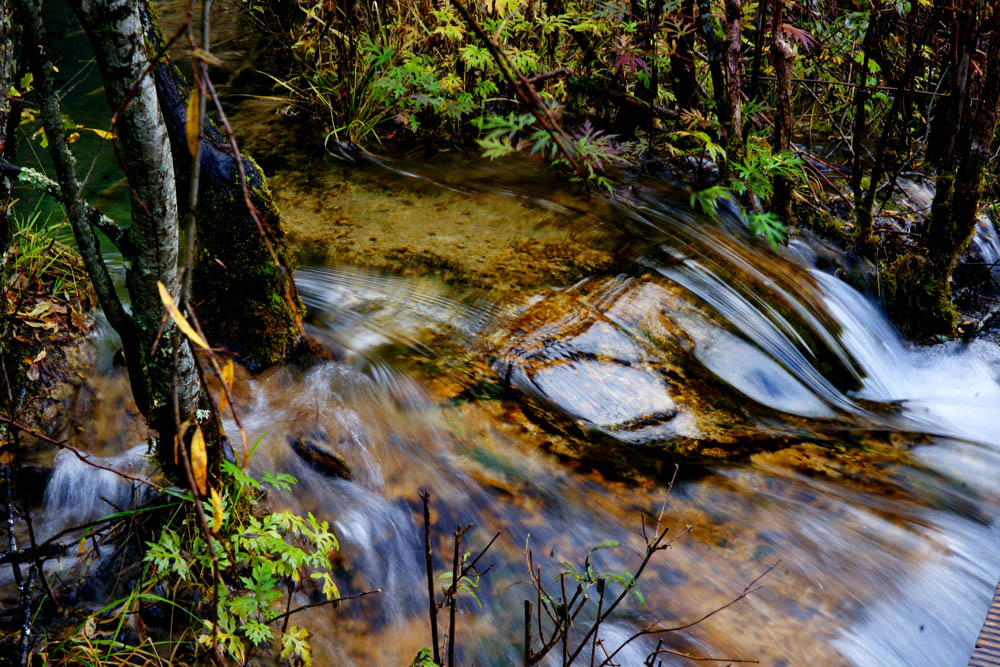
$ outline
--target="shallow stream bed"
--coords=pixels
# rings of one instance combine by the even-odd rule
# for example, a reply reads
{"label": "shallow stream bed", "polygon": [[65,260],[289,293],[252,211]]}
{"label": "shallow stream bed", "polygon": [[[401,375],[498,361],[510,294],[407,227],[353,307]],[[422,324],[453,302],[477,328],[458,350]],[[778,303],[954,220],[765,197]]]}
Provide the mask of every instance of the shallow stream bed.
{"label": "shallow stream bed", "polygon": [[[500,530],[477,596],[461,603],[457,639],[460,664],[518,664],[522,629],[526,544],[549,580],[607,539],[623,545],[595,552],[596,567],[609,571],[634,570],[642,552],[641,517],[661,517],[676,540],[639,579],[645,605],[631,598],[601,632],[607,651],[650,623],[682,626],[729,602],[768,567],[774,566],[750,597],[690,628],[662,635],[665,647],[694,656],[759,660],[762,664],[959,665],[967,662],[1000,569],[998,509],[1000,349],[985,342],[910,349],[870,302],[840,281],[811,267],[811,249],[798,242],[781,255],[752,240],[732,214],[712,220],[687,213],[671,187],[634,183],[628,202],[587,199],[557,189],[531,164],[438,163],[352,166],[317,161],[303,171],[279,171],[271,183],[305,263],[297,275],[313,334],[337,350],[338,361],[275,369],[241,381],[239,403],[251,441],[263,434],[253,468],[293,474],[300,481],[291,492],[271,494],[270,503],[329,519],[343,546],[338,585],[342,593],[379,588],[383,593],[298,619],[313,631],[316,664],[405,665],[429,641],[419,496],[421,489],[431,490],[437,554],[445,553],[456,524],[476,523],[467,541],[474,551]],[[107,477],[60,457],[45,513],[56,518],[85,505],[97,516],[108,511],[97,498],[127,500],[127,489],[109,490]],[[295,453],[289,442],[306,439],[333,450],[348,464],[351,480],[324,475]],[[141,463],[142,449],[115,438],[90,444],[117,465]],[[84,408],[116,423],[114,380]],[[621,665],[639,665],[658,639],[644,636],[615,657]],[[691,662],[664,654],[663,664]]]}

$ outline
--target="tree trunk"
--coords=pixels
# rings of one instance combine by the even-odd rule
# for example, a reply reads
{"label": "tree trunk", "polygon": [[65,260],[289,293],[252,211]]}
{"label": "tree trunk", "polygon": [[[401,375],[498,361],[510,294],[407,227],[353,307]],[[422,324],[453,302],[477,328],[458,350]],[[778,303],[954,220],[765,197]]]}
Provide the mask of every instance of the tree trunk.
{"label": "tree trunk", "polygon": [[966,94],[978,96],[979,103],[974,106],[968,104],[956,130],[952,168],[940,170],[936,183],[936,191],[931,211],[921,228],[920,242],[926,259],[920,265],[920,271],[907,281],[896,280],[901,301],[910,302],[910,312],[898,314],[907,320],[903,326],[924,333],[948,333],[953,327],[956,314],[950,303],[951,292],[949,278],[976,228],[980,203],[985,187],[985,172],[990,158],[1000,112],[1000,12],[994,11],[989,24],[990,40],[983,69],[982,84],[978,91],[970,87]]}
{"label": "tree trunk", "polygon": [[[728,114],[728,107],[726,103],[725,84],[721,61],[720,45],[711,20],[711,5],[710,0],[698,0],[698,19],[706,47],[706,53],[712,84],[717,117],[722,128],[723,142],[731,133],[731,119]],[[719,166],[724,169],[724,164]]]}
{"label": "tree trunk", "polygon": [[1000,34],[1000,19],[995,14],[992,23],[993,33],[986,60],[983,84],[978,93],[979,103],[968,109],[956,140],[955,153],[958,168],[952,171],[942,170],[937,181],[937,188],[931,214],[926,220],[920,237],[929,259],[945,276],[950,275],[976,226],[979,206],[985,186],[984,172],[989,160],[1000,107]]}
{"label": "tree trunk", "polygon": [[[773,144],[773,149],[776,153],[790,150],[792,134],[792,85],[791,78],[793,55],[792,47],[785,38],[782,31],[784,0],[774,0],[771,53],[772,61],[775,72],[775,110]],[[793,225],[792,200],[792,185],[786,177],[775,176],[773,182],[774,193],[771,204],[775,212],[786,225]]]}
{"label": "tree trunk", "polygon": [[748,99],[752,100],[757,98],[759,90],[759,80],[761,65],[763,46],[764,25],[766,21],[768,2],[758,2],[757,9],[756,24],[754,37],[753,56],[751,67],[750,85],[748,91]]}
{"label": "tree trunk", "polygon": [[743,128],[741,68],[741,25],[743,12],[740,0],[725,0],[727,35],[729,41],[725,57],[726,102],[729,125],[726,146],[728,161],[738,163],[742,162],[743,144],[742,132]]}
{"label": "tree trunk", "polygon": [[[14,141],[18,118],[17,112],[8,96],[9,91],[18,83],[16,79],[19,48],[19,27],[13,17],[13,5],[3,1],[0,5],[0,158],[11,163],[14,159]],[[9,213],[11,202],[11,184],[5,176],[0,176],[0,257],[6,252],[11,241],[12,231]]]}
{"label": "tree trunk", "polygon": [[142,75],[147,61],[136,5],[128,0],[74,0],[74,7],[91,40],[109,103],[119,113],[115,129],[130,189],[132,232],[118,236],[127,269],[126,284],[131,300],[131,312],[126,311],[115,291],[87,213],[54,86],[38,4],[32,0],[19,0],[17,8],[25,32],[44,128],[59,181],[61,197],[81,255],[107,318],[121,338],[134,398],[139,409],[159,438],[156,450],[159,466],[174,482],[183,479],[173,446],[178,424],[186,420],[199,421],[207,442],[209,459],[218,464],[223,438],[218,418],[203,387],[189,343],[165,315],[157,283],[172,287],[177,281],[178,228],[176,193],[167,137],[151,79]]}
{"label": "tree trunk", "polygon": [[[197,250],[193,280],[193,302],[204,330],[212,342],[236,354],[252,370],[260,370],[286,357],[303,342],[300,314],[301,306],[295,286],[280,218],[262,171],[249,157],[240,156],[253,212],[245,202],[239,162],[234,154],[227,136],[206,120],[200,155],[201,163],[196,221]],[[186,117],[190,90],[179,78],[177,68],[164,56],[154,70],[156,91],[171,145],[178,192],[189,192],[193,161],[187,146]],[[150,43],[162,50],[163,41],[145,1],[141,0],[140,7],[145,33]],[[186,213],[183,201],[180,213]]]}
{"label": "tree trunk", "polygon": [[73,0],[72,5],[86,32],[93,48],[110,108],[119,112],[116,132],[130,190],[132,228],[141,240],[126,275],[126,283],[132,303],[132,317],[142,353],[150,403],[144,412],[163,443],[172,443],[176,415],[182,422],[192,418],[196,409],[203,407],[204,399],[191,348],[186,340],[177,337],[179,346],[175,355],[171,345],[172,335],[164,335],[162,344],[157,345],[164,313],[157,283],[172,289],[178,282],[179,223],[177,195],[169,140],[160,110],[153,81],[143,74],[148,60],[143,30],[135,3],[129,0]]}
{"label": "tree trunk", "polygon": [[682,0],[679,19],[682,31],[677,40],[676,50],[671,56],[671,69],[675,98],[680,109],[690,109],[696,107],[696,76],[694,58],[695,5],[693,0]]}
{"label": "tree trunk", "polygon": [[[926,159],[940,170],[953,170],[955,142],[964,112],[970,65],[970,51],[975,49],[975,45],[970,12],[960,10],[952,23],[953,28],[949,40],[953,46],[949,48],[948,61],[948,91],[935,102],[926,151]],[[956,11],[950,0],[939,0],[934,4],[939,11]]]}

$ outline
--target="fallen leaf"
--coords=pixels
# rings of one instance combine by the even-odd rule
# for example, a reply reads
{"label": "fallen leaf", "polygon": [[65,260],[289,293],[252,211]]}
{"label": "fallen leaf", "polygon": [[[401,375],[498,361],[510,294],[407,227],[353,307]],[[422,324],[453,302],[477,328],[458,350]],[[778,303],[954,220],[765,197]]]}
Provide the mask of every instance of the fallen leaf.
{"label": "fallen leaf", "polygon": [[228,394],[227,390],[231,390],[233,385],[234,369],[234,365],[232,359],[227,359],[221,370],[222,379],[225,387],[221,392],[219,404],[219,414],[224,413],[228,403]]}

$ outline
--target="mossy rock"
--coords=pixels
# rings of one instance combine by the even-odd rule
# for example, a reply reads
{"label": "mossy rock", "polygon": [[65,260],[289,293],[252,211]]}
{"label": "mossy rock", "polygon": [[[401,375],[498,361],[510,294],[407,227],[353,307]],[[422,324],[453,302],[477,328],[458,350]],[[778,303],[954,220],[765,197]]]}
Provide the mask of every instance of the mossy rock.
{"label": "mossy rock", "polygon": [[853,225],[847,221],[841,219],[827,211],[813,206],[800,205],[795,207],[795,217],[798,224],[812,231],[820,237],[833,242],[843,248],[849,248],[853,241]]}
{"label": "mossy rock", "polygon": [[952,333],[959,315],[950,300],[951,292],[947,277],[942,277],[939,272],[925,256],[910,254],[899,258],[894,266],[883,274],[883,287],[888,315],[906,335],[918,337]]}

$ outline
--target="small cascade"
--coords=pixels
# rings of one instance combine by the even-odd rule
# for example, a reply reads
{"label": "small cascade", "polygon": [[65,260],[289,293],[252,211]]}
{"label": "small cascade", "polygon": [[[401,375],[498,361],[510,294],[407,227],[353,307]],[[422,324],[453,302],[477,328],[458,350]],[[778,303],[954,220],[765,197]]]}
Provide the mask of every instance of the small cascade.
{"label": "small cascade", "polygon": [[968,252],[973,260],[982,264],[993,278],[995,292],[1000,284],[1000,241],[993,215],[981,215],[978,221],[975,232],[971,240]]}
{"label": "small cascade", "polygon": [[115,456],[99,457],[90,454],[87,461],[82,461],[73,451],[61,450],[56,454],[52,473],[46,488],[44,499],[44,521],[47,531],[51,532],[97,519],[118,512],[132,509],[142,504],[151,494],[149,487],[126,477],[146,478],[155,468],[148,459],[147,448],[144,443]]}

